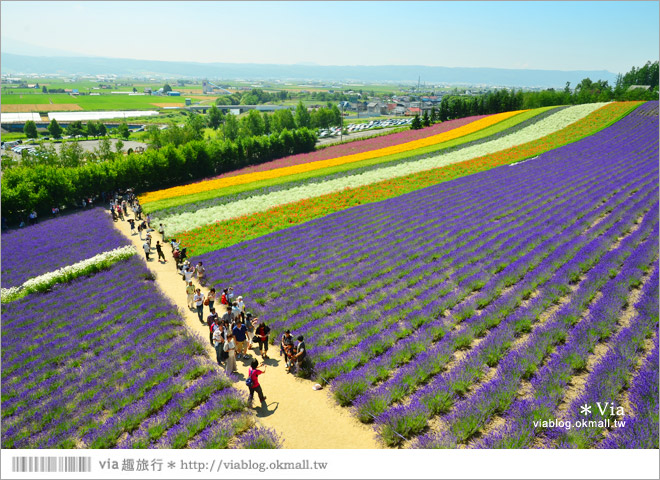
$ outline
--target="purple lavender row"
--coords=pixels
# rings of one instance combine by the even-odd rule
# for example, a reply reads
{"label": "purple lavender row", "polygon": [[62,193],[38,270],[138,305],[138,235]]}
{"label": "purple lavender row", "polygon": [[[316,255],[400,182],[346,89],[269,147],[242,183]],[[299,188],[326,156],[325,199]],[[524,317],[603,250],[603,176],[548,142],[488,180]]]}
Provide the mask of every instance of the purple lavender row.
{"label": "purple lavender row", "polygon": [[[589,330],[596,321],[595,316],[600,309],[611,307],[607,304],[611,299],[610,294],[615,293],[617,283],[616,278],[610,278],[611,267],[618,272],[620,268],[612,267],[608,261],[599,264],[589,276],[593,283],[604,285],[600,289],[603,293],[601,301],[591,306],[589,315],[579,323],[569,342],[552,355],[547,363],[531,380],[535,395],[530,399],[521,399],[514,402],[507,412],[505,427],[495,430],[477,444],[478,447],[491,448],[523,448],[529,445],[540,429],[534,427],[533,421],[551,417],[555,407],[561,401],[564,387],[571,377],[571,372],[586,364],[585,358],[589,351],[589,345],[594,343]],[[570,303],[563,305],[554,317],[553,324],[576,323],[595,295],[595,290],[590,283],[583,282],[573,296]],[[637,250],[646,255],[640,260],[631,255],[626,259],[627,264],[637,260],[643,266],[645,257],[648,264],[648,251],[651,246],[648,240],[650,233],[641,229],[627,238],[636,237],[641,243]],[[628,251],[623,243],[621,249],[608,255],[612,265],[616,265],[617,258],[624,258]],[[653,231],[657,232],[657,215],[647,225],[655,223]]]}
{"label": "purple lavender row", "polygon": [[[554,428],[547,432],[548,437],[557,442],[560,448],[590,448],[602,439],[603,427],[610,428],[613,421],[625,415],[625,411],[619,415],[619,408],[624,409],[617,400],[620,393],[628,384],[631,373],[644,346],[644,340],[657,332],[658,322],[657,314],[659,305],[658,300],[658,271],[655,269],[641,297],[635,305],[638,313],[631,319],[629,326],[621,330],[610,342],[608,351],[604,356],[592,369],[586,381],[584,393],[572,401],[563,420],[568,420],[574,425],[580,421],[595,422],[586,426],[569,430]],[[585,405],[592,407],[590,413],[583,415],[580,408]],[[625,278],[628,283],[637,276]],[[649,438],[641,438],[641,442],[653,440]]]}
{"label": "purple lavender row", "polygon": [[[464,442],[477,432],[488,420],[494,414],[505,411],[515,397],[520,379],[533,374],[536,370],[540,360],[544,357],[543,350],[547,351],[547,347],[540,349],[530,342],[531,353],[526,351],[506,357],[502,362],[502,366],[494,379],[483,386],[467,401],[462,402],[447,419],[451,432],[459,442]],[[613,301],[611,296],[615,294],[627,294],[629,285],[620,283],[620,275],[616,280],[612,279],[602,287],[603,299],[591,307],[589,316],[582,321],[570,335],[565,347],[558,351],[559,356],[566,358],[563,354],[569,351],[573,354],[578,354],[586,348],[593,348],[594,341],[601,337],[605,328],[609,328],[616,323],[618,313],[624,300],[614,297],[618,301]],[[651,257],[657,253],[657,248],[653,251],[651,242],[647,242],[649,231],[642,235],[641,244],[635,248],[632,255],[625,261],[621,275],[634,275],[641,272],[638,267],[650,263]],[[612,252],[600,263],[596,265],[592,273],[602,275],[604,270],[609,272],[613,265],[630,250],[631,246],[627,245],[618,252]],[[625,240],[632,239],[639,241],[639,236],[633,234]],[[572,317],[561,317],[564,323]],[[654,229],[657,236],[657,220]],[[595,312],[602,313],[598,317]],[[553,376],[559,369],[553,371]]]}
{"label": "purple lavender row", "polygon": [[2,283],[4,288],[19,286],[29,279],[122,246],[129,245],[129,241],[116,230],[110,217],[102,208],[95,208],[82,212],[43,221],[36,225],[2,234]]}
{"label": "purple lavender row", "polygon": [[[415,433],[425,426],[427,416],[447,411],[454,402],[456,397],[465,393],[470,384],[483,374],[483,364],[488,361],[490,355],[495,352],[491,348],[499,346],[498,341],[511,342],[517,321],[524,319],[523,311],[518,311],[505,321],[503,326],[490,341],[483,342],[477,349],[473,350],[463,362],[446,374],[434,380],[418,393],[410,405],[392,407],[377,418],[381,433],[388,444],[396,444],[401,438],[393,432],[407,434]],[[380,400],[372,398],[370,403],[359,404],[358,408],[366,408],[383,405],[383,401],[387,403],[386,390]],[[552,264],[557,262],[555,258],[547,258],[546,268],[551,269]],[[602,240],[598,240],[604,247],[608,244]],[[452,351],[448,350],[446,354]]]}
{"label": "purple lavender row", "polygon": [[[24,305],[7,304],[2,306],[3,364],[13,369],[13,374],[2,377],[3,447],[40,448],[88,446],[97,447],[112,447],[122,433],[139,427],[140,422],[165,406],[181,387],[203,371],[212,377],[212,392],[226,388],[228,381],[209,360],[194,356],[200,346],[187,336],[174,307],[155,290],[152,282],[136,280],[146,273],[146,267],[137,259],[130,259],[94,276],[58,286],[48,293],[29,295]],[[42,310],[50,312],[50,323],[44,323],[39,331],[40,338],[34,341],[34,321]],[[192,412],[182,409],[182,420]],[[15,368],[22,363],[29,367]],[[186,404],[194,409],[194,402]]]}
{"label": "purple lavender row", "polygon": [[659,428],[659,409],[658,405],[659,377],[658,365],[660,361],[659,354],[659,338],[657,333],[654,338],[654,347],[650,354],[645,360],[629,391],[629,397],[633,412],[633,417],[627,417],[625,425],[616,429],[599,444],[599,448],[605,448],[609,449],[618,448],[637,449],[658,448]]}
{"label": "purple lavender row", "polygon": [[[219,379],[214,371],[210,371],[184,390],[175,394],[169,402],[155,415],[151,417],[130,434],[117,445],[118,448],[147,448],[156,441],[170,428],[180,422],[185,413],[193,409],[202,403],[207,404],[217,407],[222,403],[220,399],[238,395],[238,391],[226,388],[218,388],[224,386],[217,383]],[[228,382],[224,385],[228,386]]]}
{"label": "purple lavender row", "polygon": [[[515,277],[520,276],[530,267],[528,258],[534,257],[535,253],[527,253],[526,257],[519,259],[502,272],[502,276],[509,279],[508,281],[515,283]],[[317,368],[323,375],[327,374],[330,369],[336,371],[338,362],[336,358],[328,361],[317,363]],[[391,334],[386,331],[372,337],[372,343],[376,343],[380,340],[382,336],[385,341],[391,341]],[[499,280],[500,276],[496,276],[491,279],[491,283],[484,286],[484,291],[497,290],[496,284]],[[344,357],[345,353],[342,353],[343,364],[348,364],[349,368],[353,366],[355,362],[361,363],[362,362],[354,357],[347,360]],[[539,246],[536,250],[546,251],[548,246]],[[475,307],[470,307],[472,311]],[[503,286],[498,287],[502,288]]]}
{"label": "purple lavender row", "polygon": [[[327,331],[326,331],[323,332],[325,337],[327,335]],[[362,323],[362,326],[364,326],[364,323]]]}
{"label": "purple lavender row", "polygon": [[[508,295],[514,302],[503,300],[493,307],[487,308],[462,330],[452,332],[447,338],[422,354],[414,364],[400,370],[384,384],[362,396],[355,402],[359,418],[365,420],[382,412],[383,407],[397,400],[400,395],[410,393],[410,389],[415,383],[426,381],[434,372],[448,361],[456,346],[455,341],[467,331],[473,330],[468,338],[472,338],[493,323],[495,313],[509,304],[518,304],[520,293],[513,291]],[[480,365],[494,361],[506,348],[506,344],[511,342],[520,325],[525,326],[527,321],[531,322],[537,318],[542,309],[543,293],[531,302],[528,308],[508,316],[495,328],[494,336],[489,337],[460,364],[452,371],[460,371],[462,365],[472,369],[475,375],[480,373]],[[543,261],[534,280],[528,281],[530,288],[535,289],[544,284],[549,278],[549,273],[557,269],[556,265],[565,263],[572,255],[565,253],[574,251],[575,247],[569,246],[558,249]],[[345,380],[349,385],[354,375],[348,374]],[[461,384],[466,385],[466,376],[461,379]],[[457,379],[453,379],[452,385],[457,384]],[[578,239],[574,239],[572,244],[577,244]],[[355,372],[359,375],[364,375],[364,372]],[[477,353],[484,352],[483,358]],[[419,364],[427,365],[420,369]],[[405,385],[403,391],[399,385]],[[356,377],[353,382],[359,382]],[[447,400],[451,399],[450,393]]]}

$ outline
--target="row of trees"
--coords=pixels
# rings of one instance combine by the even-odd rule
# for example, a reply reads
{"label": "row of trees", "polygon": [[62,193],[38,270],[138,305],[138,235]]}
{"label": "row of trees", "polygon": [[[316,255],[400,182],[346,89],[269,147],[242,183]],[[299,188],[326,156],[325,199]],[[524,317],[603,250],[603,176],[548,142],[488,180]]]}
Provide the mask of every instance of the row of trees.
{"label": "row of trees", "polygon": [[[108,130],[106,126],[103,122],[90,120],[84,126],[81,121],[73,121],[64,130],[54,117],[47,128],[50,135],[54,138],[60,138],[63,133],[72,136],[77,136],[81,135],[87,138],[92,137],[102,137],[108,135]],[[31,120],[27,120],[24,126],[24,132],[27,138],[38,138],[38,133],[36,123]],[[121,122],[115,132],[121,137],[127,140],[130,135],[130,131],[126,122]]]}
{"label": "row of trees", "polygon": [[232,114],[224,114],[215,105],[211,107],[206,117],[206,122],[197,115],[191,116],[183,127],[174,125],[166,131],[157,132],[153,129],[150,130],[150,138],[152,143],[158,146],[169,143],[179,144],[184,143],[186,138],[194,138],[205,124],[209,127],[220,132],[225,139],[234,140],[241,137],[278,134],[285,130],[294,130],[300,128],[328,128],[329,126],[341,124],[341,113],[336,105],[328,103],[328,107],[322,107],[310,112],[300,101],[294,113],[289,109],[277,110],[273,113],[259,112],[251,109],[246,116],[239,118]]}
{"label": "row of trees", "polygon": [[[439,115],[441,121],[473,115],[489,114],[522,109],[527,109],[558,105],[570,105],[600,102],[640,100],[658,100],[658,93],[659,61],[645,63],[643,67],[638,69],[634,67],[625,74],[619,74],[613,87],[606,81],[593,81],[589,78],[583,79],[574,89],[570,89],[570,82],[566,83],[564,89],[556,90],[552,88],[537,92],[529,92],[501,90],[474,97],[444,97],[440,107]],[[643,86],[648,88],[629,88],[632,86]]]}
{"label": "row of trees", "polygon": [[267,92],[258,88],[254,88],[249,91],[238,92],[220,97],[216,101],[216,105],[256,105],[271,102],[280,102],[290,98],[288,91],[283,90],[273,93]]}
{"label": "row of trees", "polygon": [[159,149],[149,149],[142,154],[112,155],[109,161],[105,161],[99,156],[96,162],[89,161],[79,166],[65,166],[61,164],[53,164],[37,160],[8,169],[3,172],[1,184],[1,198],[4,216],[10,221],[16,222],[28,212],[34,209],[41,214],[48,214],[53,206],[72,206],[81,198],[120,188],[134,187],[138,192],[170,187],[290,155],[312,151],[317,139],[316,134],[307,128],[292,131],[284,130],[278,135],[239,138],[235,141],[225,140],[206,141],[197,139],[178,146],[168,144]]}

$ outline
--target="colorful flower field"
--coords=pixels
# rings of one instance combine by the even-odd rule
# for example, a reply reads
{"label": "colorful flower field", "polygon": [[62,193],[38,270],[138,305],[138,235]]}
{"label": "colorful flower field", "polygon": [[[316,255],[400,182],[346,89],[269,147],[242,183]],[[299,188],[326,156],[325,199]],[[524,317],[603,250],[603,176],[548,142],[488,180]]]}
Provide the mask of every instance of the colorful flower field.
{"label": "colorful flower field", "polygon": [[[615,102],[539,109],[468,118],[297,155],[188,185],[141,195],[143,208],[188,250],[191,261],[205,264],[209,287],[235,287],[253,314],[268,322],[274,354],[285,329],[304,336],[311,365],[311,379],[294,381],[302,389],[320,383],[339,409],[367,427],[385,448],[542,448],[547,449],[658,448],[659,188],[658,102]],[[176,306],[157,287],[152,272],[103,210],[98,207],[2,235],[2,448],[279,448],[287,444],[278,432],[258,426],[243,394],[204,349],[208,341],[190,331]]]}
{"label": "colorful flower field", "polygon": [[582,105],[563,110],[513,134],[471,147],[455,150],[445,154],[363,173],[275,192],[267,196],[253,197],[231,204],[168,217],[164,221],[169,231],[180,237],[192,253],[199,254],[256,237],[357,205],[386,199],[445,181],[503,165],[522,161],[597,132],[636,107],[639,103],[611,103],[594,111],[595,105]]}
{"label": "colorful flower field", "polygon": [[[254,314],[265,317],[278,335],[286,329],[305,335],[314,365],[314,380],[329,385],[336,400],[364,423],[372,424],[384,445],[411,448],[597,448],[626,447],[657,448],[658,404],[654,388],[658,334],[658,102],[641,104],[608,104],[548,135],[455,165],[465,170],[443,181],[434,169],[413,174],[416,184],[408,190],[368,190],[380,203],[358,202],[305,217],[305,212],[314,208],[311,203],[285,204],[265,212],[273,217],[289,208],[303,216],[302,224],[271,233],[251,216],[235,217],[234,224],[259,231],[260,237],[240,244],[219,229],[215,250],[193,258],[205,262],[214,286],[232,285],[254,304]],[[586,421],[589,426],[571,431],[546,422]],[[593,405],[589,417],[581,415],[581,405]],[[471,175],[470,165],[488,164]],[[420,186],[426,174],[434,179]],[[194,233],[202,237],[212,229]]]}

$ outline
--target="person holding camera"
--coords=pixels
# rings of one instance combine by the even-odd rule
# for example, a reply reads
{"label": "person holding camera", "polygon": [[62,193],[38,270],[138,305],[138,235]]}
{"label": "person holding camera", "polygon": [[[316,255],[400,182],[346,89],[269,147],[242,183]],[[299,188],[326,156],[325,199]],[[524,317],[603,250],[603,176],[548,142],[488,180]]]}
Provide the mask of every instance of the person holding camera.
{"label": "person holding camera", "polygon": [[[258,376],[265,373],[266,367],[264,363],[259,364],[259,363],[255,358],[251,363],[251,367],[248,372],[248,377],[251,381],[251,385],[249,385],[249,393],[248,404],[249,408],[252,408],[253,399],[255,391],[258,395],[263,408],[267,406],[265,402],[266,398],[263,394],[261,386],[259,382]],[[263,370],[258,369],[261,366]]]}

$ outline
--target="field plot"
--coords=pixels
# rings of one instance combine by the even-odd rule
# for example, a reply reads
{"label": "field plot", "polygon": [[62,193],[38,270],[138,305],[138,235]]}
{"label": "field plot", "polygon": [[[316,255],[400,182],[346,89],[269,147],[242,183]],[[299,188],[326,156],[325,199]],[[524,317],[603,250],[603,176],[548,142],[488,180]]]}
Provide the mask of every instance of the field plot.
{"label": "field plot", "polygon": [[[31,295],[23,302],[2,304],[3,367],[2,386],[2,448],[185,448],[225,448],[233,444],[248,446],[261,439],[272,445],[273,432],[253,427],[253,419],[245,412],[246,398],[230,386],[232,382],[205,354],[201,341],[187,331],[176,308],[155,289],[151,275],[142,262],[134,258],[116,264],[109,270],[54,287],[51,292]],[[35,328],[35,320],[48,317]]]}
{"label": "field plot", "polygon": [[1,107],[1,111],[7,113],[37,112],[64,111],[82,111],[83,109],[80,105],[73,103],[62,103],[60,104],[11,104],[7,105],[3,104]]}
{"label": "field plot", "polygon": [[315,367],[315,380],[329,383],[338,402],[350,408],[362,422],[373,423],[385,445],[430,448],[468,446],[581,448],[634,443],[626,426],[594,427],[569,431],[535,426],[535,420],[604,420],[602,413],[581,418],[578,406],[600,400],[630,407],[637,445],[657,445],[658,404],[650,404],[638,393],[646,389],[658,326],[658,102],[648,102],[603,131],[596,120],[585,120],[599,132],[578,141],[590,129],[575,124],[573,143],[538,140],[547,147],[529,161],[500,167],[343,212],[194,258],[203,261],[215,286],[233,285],[254,306],[254,313],[267,319],[277,334],[288,328],[305,336]]}
{"label": "field plot", "polygon": [[[84,95],[73,96],[68,94],[43,94],[17,95],[3,95],[1,108],[3,112],[28,111],[54,111],[54,105],[63,104],[79,106],[75,110],[152,110],[157,103],[169,106],[174,106],[182,104],[181,97],[153,96],[147,95],[143,96],[113,95],[109,94],[96,96]],[[30,110],[13,110],[16,108],[30,108]],[[62,110],[74,111],[74,107],[70,107]]]}

